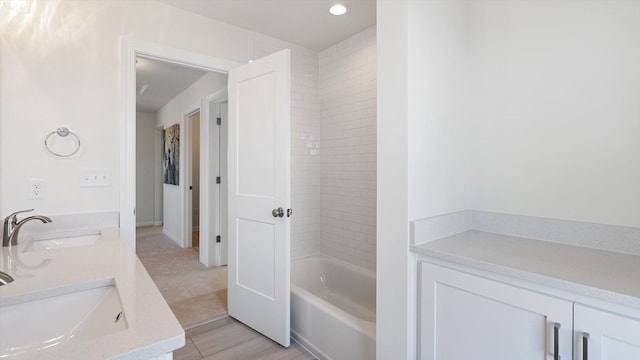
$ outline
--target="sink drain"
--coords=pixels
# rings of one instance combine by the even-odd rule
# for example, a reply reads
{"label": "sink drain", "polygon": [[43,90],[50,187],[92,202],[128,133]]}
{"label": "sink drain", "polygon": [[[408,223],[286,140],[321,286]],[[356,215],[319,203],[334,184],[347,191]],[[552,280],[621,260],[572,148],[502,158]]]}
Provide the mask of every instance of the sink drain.
{"label": "sink drain", "polygon": [[116,316],[115,319],[115,323],[119,322],[124,315],[123,312],[119,312]]}

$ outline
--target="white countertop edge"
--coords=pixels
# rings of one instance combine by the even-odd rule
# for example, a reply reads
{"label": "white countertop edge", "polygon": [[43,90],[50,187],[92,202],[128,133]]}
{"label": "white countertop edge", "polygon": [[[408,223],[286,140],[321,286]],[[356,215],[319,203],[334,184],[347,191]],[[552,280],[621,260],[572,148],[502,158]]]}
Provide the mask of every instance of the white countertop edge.
{"label": "white countertop edge", "polygon": [[[0,269],[4,269],[13,256],[22,275],[34,275],[26,283],[19,279],[15,283],[0,288],[0,307],[111,285],[117,287],[126,317],[132,316],[137,320],[124,331],[97,337],[76,344],[36,354],[41,359],[137,359],[144,360],[167,354],[179,349],[185,345],[185,333],[155,284],[127,241],[121,237],[117,228],[107,228],[99,230],[106,241],[93,245],[23,253],[21,248],[29,244],[25,240],[17,247],[0,249]],[[24,359],[35,354],[21,354],[11,358]],[[17,261],[21,259],[27,264],[45,264],[42,266],[25,266]],[[70,233],[83,233],[86,229],[81,229]],[[79,257],[83,260],[74,263]]]}
{"label": "white countertop edge", "polygon": [[186,344],[185,336],[184,333],[164,340],[117,356],[111,358],[111,359],[124,360],[144,360],[163,355],[173,352],[181,348]]}
{"label": "white countertop edge", "polygon": [[515,268],[496,264],[471,258],[440,251],[429,249],[420,246],[411,245],[410,250],[417,254],[483,271],[500,275],[519,280],[523,280],[528,282],[596,299],[640,310],[640,298],[590,286],[571,281],[543,275],[536,273]]}

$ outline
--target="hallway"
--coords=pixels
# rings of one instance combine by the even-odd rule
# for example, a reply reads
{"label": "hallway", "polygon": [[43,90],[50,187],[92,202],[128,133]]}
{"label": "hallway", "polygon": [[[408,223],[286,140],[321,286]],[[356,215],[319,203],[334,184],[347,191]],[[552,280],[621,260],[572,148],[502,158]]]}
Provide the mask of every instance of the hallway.
{"label": "hallway", "polygon": [[138,256],[183,328],[187,329],[202,323],[227,315],[227,301],[226,297],[227,277],[227,270],[226,266],[208,268],[198,261],[198,250],[194,248],[182,248],[162,234],[162,226],[156,227],[138,227],[136,237],[137,241],[136,252]]}

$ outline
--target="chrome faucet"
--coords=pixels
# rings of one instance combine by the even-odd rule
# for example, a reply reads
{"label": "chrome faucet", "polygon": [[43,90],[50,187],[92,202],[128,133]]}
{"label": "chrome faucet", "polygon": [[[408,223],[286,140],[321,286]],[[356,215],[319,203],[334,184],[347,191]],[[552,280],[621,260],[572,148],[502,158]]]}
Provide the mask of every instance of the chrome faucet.
{"label": "chrome faucet", "polygon": [[14,281],[14,279],[8,274],[1,271],[0,272],[0,286],[5,285]]}
{"label": "chrome faucet", "polygon": [[10,245],[14,246],[17,245],[17,240],[19,231],[23,225],[29,221],[34,220],[39,220],[45,223],[49,223],[53,221],[45,216],[38,215],[27,217],[20,221],[17,221],[17,214],[24,213],[33,211],[35,209],[29,209],[16,212],[12,214],[5,218],[4,223],[3,242],[2,246],[7,247]]}

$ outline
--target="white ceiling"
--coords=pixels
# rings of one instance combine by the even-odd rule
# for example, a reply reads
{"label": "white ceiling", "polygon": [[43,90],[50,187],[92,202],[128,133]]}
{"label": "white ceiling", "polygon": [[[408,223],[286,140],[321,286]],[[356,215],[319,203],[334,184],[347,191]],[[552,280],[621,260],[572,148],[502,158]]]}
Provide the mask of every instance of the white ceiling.
{"label": "white ceiling", "polygon": [[[136,110],[144,112],[155,112],[200,78],[207,74],[207,72],[160,61],[143,58],[138,57],[136,65]],[[140,91],[144,85],[148,86],[141,96]]]}
{"label": "white ceiling", "polygon": [[[376,0],[370,0],[158,0],[170,5],[217,20],[271,36],[317,51],[323,50],[362,31],[376,24]],[[330,6],[339,2],[346,6],[348,11],[345,15],[337,16],[329,14],[328,10]]]}
{"label": "white ceiling", "polygon": [[[326,49],[374,25],[376,21],[376,0],[158,0],[172,6],[237,26],[258,32],[318,51]],[[137,93],[137,111],[155,112],[205,74],[206,72],[164,62],[139,57],[136,67]],[[339,2],[349,9],[344,16],[334,16],[328,13],[329,6]],[[140,89],[147,84],[146,90],[140,96]]]}

